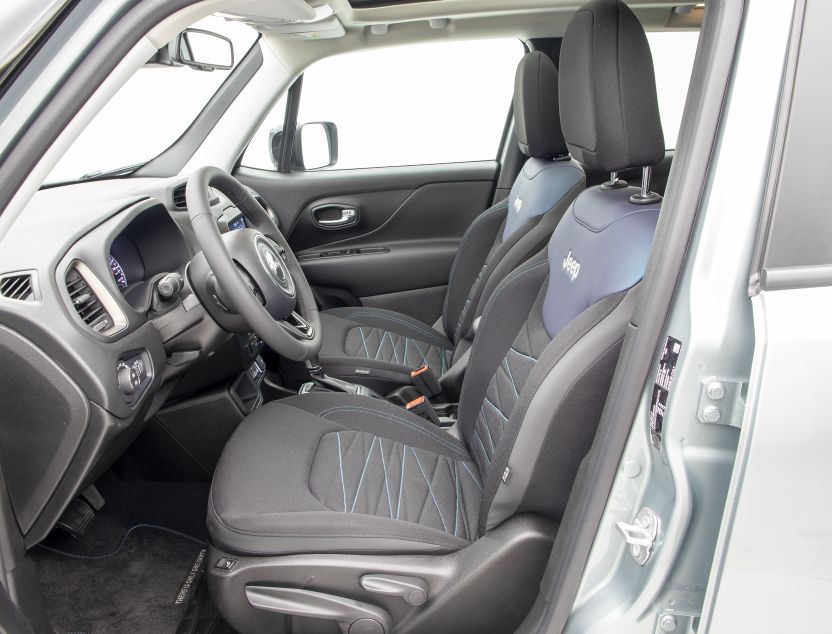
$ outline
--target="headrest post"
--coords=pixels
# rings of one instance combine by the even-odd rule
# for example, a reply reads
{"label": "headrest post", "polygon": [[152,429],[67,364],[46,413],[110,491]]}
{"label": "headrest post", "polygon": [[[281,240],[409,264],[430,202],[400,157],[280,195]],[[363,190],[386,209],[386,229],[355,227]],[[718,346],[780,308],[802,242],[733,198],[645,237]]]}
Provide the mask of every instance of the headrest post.
{"label": "headrest post", "polygon": [[660,201],[662,197],[657,193],[649,191],[652,177],[652,166],[642,166],[642,178],[640,192],[631,196],[630,201],[631,203],[643,205],[655,203]]}
{"label": "headrest post", "polygon": [[606,190],[609,189],[617,189],[629,186],[628,185],[628,182],[622,179],[618,179],[618,171],[610,171],[610,177],[609,181],[602,184],[601,188]]}
{"label": "headrest post", "polygon": [[640,194],[642,198],[646,197],[650,191],[650,187],[652,176],[652,166],[643,166],[642,170],[642,174],[641,189]]}

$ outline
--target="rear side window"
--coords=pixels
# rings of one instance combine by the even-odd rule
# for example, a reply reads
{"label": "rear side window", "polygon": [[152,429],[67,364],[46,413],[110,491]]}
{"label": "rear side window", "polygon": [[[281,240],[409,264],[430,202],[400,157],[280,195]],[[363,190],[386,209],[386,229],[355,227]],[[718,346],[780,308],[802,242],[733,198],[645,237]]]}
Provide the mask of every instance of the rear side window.
{"label": "rear side window", "polygon": [[675,149],[692,70],[699,35],[698,31],[675,31],[673,32],[652,32],[647,34],[653,57],[660,113],[665,137],[665,148]]}
{"label": "rear side window", "polygon": [[[337,162],[327,168],[333,170],[491,160],[496,159],[510,106],[516,66],[525,51],[518,39],[491,39],[456,42],[443,42],[393,47],[339,55],[319,61],[305,70],[299,107],[298,125],[314,122],[333,123],[337,131],[338,153]],[[259,134],[283,124],[279,108],[275,120],[263,122]],[[263,159],[250,167],[272,168]]]}

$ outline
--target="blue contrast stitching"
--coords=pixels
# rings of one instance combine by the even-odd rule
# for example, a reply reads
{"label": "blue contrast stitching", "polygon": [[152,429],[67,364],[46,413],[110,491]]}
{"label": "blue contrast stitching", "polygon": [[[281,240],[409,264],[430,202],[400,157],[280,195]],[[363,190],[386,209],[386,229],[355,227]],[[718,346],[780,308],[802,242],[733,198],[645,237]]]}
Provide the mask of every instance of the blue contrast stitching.
{"label": "blue contrast stitching", "polygon": [[354,511],[363,481],[363,480],[376,439],[377,441],[377,436],[373,436],[373,440],[368,451],[359,481],[352,506],[349,513],[355,512]]}
{"label": "blue contrast stitching", "polygon": [[404,419],[395,416],[370,409],[356,406],[341,406],[327,409],[318,414],[321,418],[328,418],[329,414],[342,411],[351,411],[373,415],[396,422],[416,431],[437,442],[445,447],[454,451],[461,455],[465,456],[468,454],[462,449],[455,446],[441,437],[430,432]]}
{"label": "blue contrast stitching", "polygon": [[369,351],[367,346],[367,342],[365,336],[363,332],[363,328],[359,327],[358,329],[360,333],[366,358],[370,359],[369,358]]}
{"label": "blue contrast stitching", "polygon": [[430,332],[427,330],[414,324],[408,322],[391,316],[375,313],[365,311],[353,313],[345,317],[345,319],[350,319],[357,316],[369,316],[387,320],[406,326],[433,340],[438,346],[448,349],[448,342],[441,338],[436,331]]}
{"label": "blue contrast stitching", "polygon": [[400,482],[399,494],[398,498],[397,507],[396,519],[399,519],[401,502],[403,491],[403,480],[405,472],[406,458],[407,453],[406,452],[407,446],[403,444],[403,449],[402,466]]}
{"label": "blue contrast stitching", "polygon": [[487,421],[484,415],[483,415],[481,420],[484,428],[488,437],[491,448],[493,454],[495,450],[495,446],[493,441]]}
{"label": "blue contrast stitching", "polygon": [[504,357],[503,362],[505,365],[508,377],[509,377],[516,397],[519,397],[519,393],[517,388],[516,383],[511,372],[507,358]]}
{"label": "blue contrast stitching", "polygon": [[470,469],[465,462],[461,462],[462,466],[464,467],[471,477],[477,487],[481,490],[483,490],[482,489],[481,485],[476,477]]}
{"label": "blue contrast stitching", "polygon": [[392,505],[390,495],[388,479],[386,471],[386,464],[383,452],[383,444],[380,438],[379,440],[379,444],[384,476],[385,484],[385,488],[387,495],[389,511],[390,511],[390,516],[392,519]]}
{"label": "blue contrast stitching", "polygon": [[346,499],[345,482],[343,468],[342,452],[341,447],[340,436],[340,432],[337,432],[336,434],[338,446],[339,460],[339,464],[341,480],[343,496],[344,508],[344,512],[348,511],[347,510],[346,505]]}
{"label": "blue contrast stitching", "polygon": [[511,348],[510,346],[510,351],[512,351],[516,354],[528,359],[536,363],[538,361],[536,358],[521,352],[517,350],[512,346]]}
{"label": "blue contrast stitching", "polygon": [[[414,346],[417,350],[422,358],[423,364],[424,365],[429,365],[425,355],[414,340]],[[428,349],[428,354],[430,351],[430,349]]]}
{"label": "blue contrast stitching", "polygon": [[478,440],[481,447],[487,463],[490,465],[490,459],[477,429],[474,430],[474,435],[477,440]]}
{"label": "blue contrast stitching", "polygon": [[457,461],[455,459],[453,462],[453,470],[455,490],[455,501],[454,532],[454,536],[456,536],[458,528],[459,506],[460,497],[459,482]]}
{"label": "blue contrast stitching", "polygon": [[428,486],[431,497],[439,515],[440,519],[442,522],[444,531],[448,533],[447,525],[443,517],[437,501],[432,490],[432,487],[430,482],[427,478],[418,456],[415,451],[411,446],[411,451],[415,458],[425,481]]}
{"label": "blue contrast stitching", "polygon": [[487,402],[499,415],[503,420],[507,422],[508,421],[507,417],[503,413],[497,406],[488,399],[487,395],[485,396],[484,397],[484,402]]}

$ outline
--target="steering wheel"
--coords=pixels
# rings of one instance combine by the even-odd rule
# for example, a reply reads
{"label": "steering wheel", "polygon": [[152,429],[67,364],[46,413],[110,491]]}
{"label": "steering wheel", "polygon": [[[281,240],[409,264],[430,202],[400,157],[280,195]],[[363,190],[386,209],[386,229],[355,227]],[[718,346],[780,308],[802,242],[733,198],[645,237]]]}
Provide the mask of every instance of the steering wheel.
{"label": "steering wheel", "polygon": [[[222,306],[226,312],[235,311],[245,320],[253,331],[278,353],[294,361],[303,361],[316,357],[322,343],[319,313],[311,288],[294,254],[272,218],[242,183],[226,172],[216,167],[209,166],[201,168],[191,175],[186,185],[186,201],[193,230],[223,297],[230,306]],[[245,217],[250,227],[221,234],[210,204],[210,187],[226,195]]]}

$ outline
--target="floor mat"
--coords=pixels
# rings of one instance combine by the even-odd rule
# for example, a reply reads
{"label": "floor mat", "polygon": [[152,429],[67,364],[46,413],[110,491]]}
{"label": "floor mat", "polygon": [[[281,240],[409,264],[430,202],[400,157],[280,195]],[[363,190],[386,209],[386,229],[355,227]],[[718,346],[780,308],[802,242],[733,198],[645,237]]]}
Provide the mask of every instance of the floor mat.
{"label": "floor mat", "polygon": [[202,582],[207,534],[205,523],[208,483],[170,483],[128,482],[109,476],[97,484],[106,501],[104,508],[97,514],[86,535],[78,540],[57,530],[32,551],[52,622],[65,631],[116,634],[162,634],[215,632],[222,623],[211,604]]}
{"label": "floor mat", "polygon": [[33,551],[52,622],[67,631],[109,634],[168,633],[173,634],[200,584],[206,556],[206,543],[182,533],[147,524],[130,528],[115,550],[97,555],[79,555],[42,546]]}

